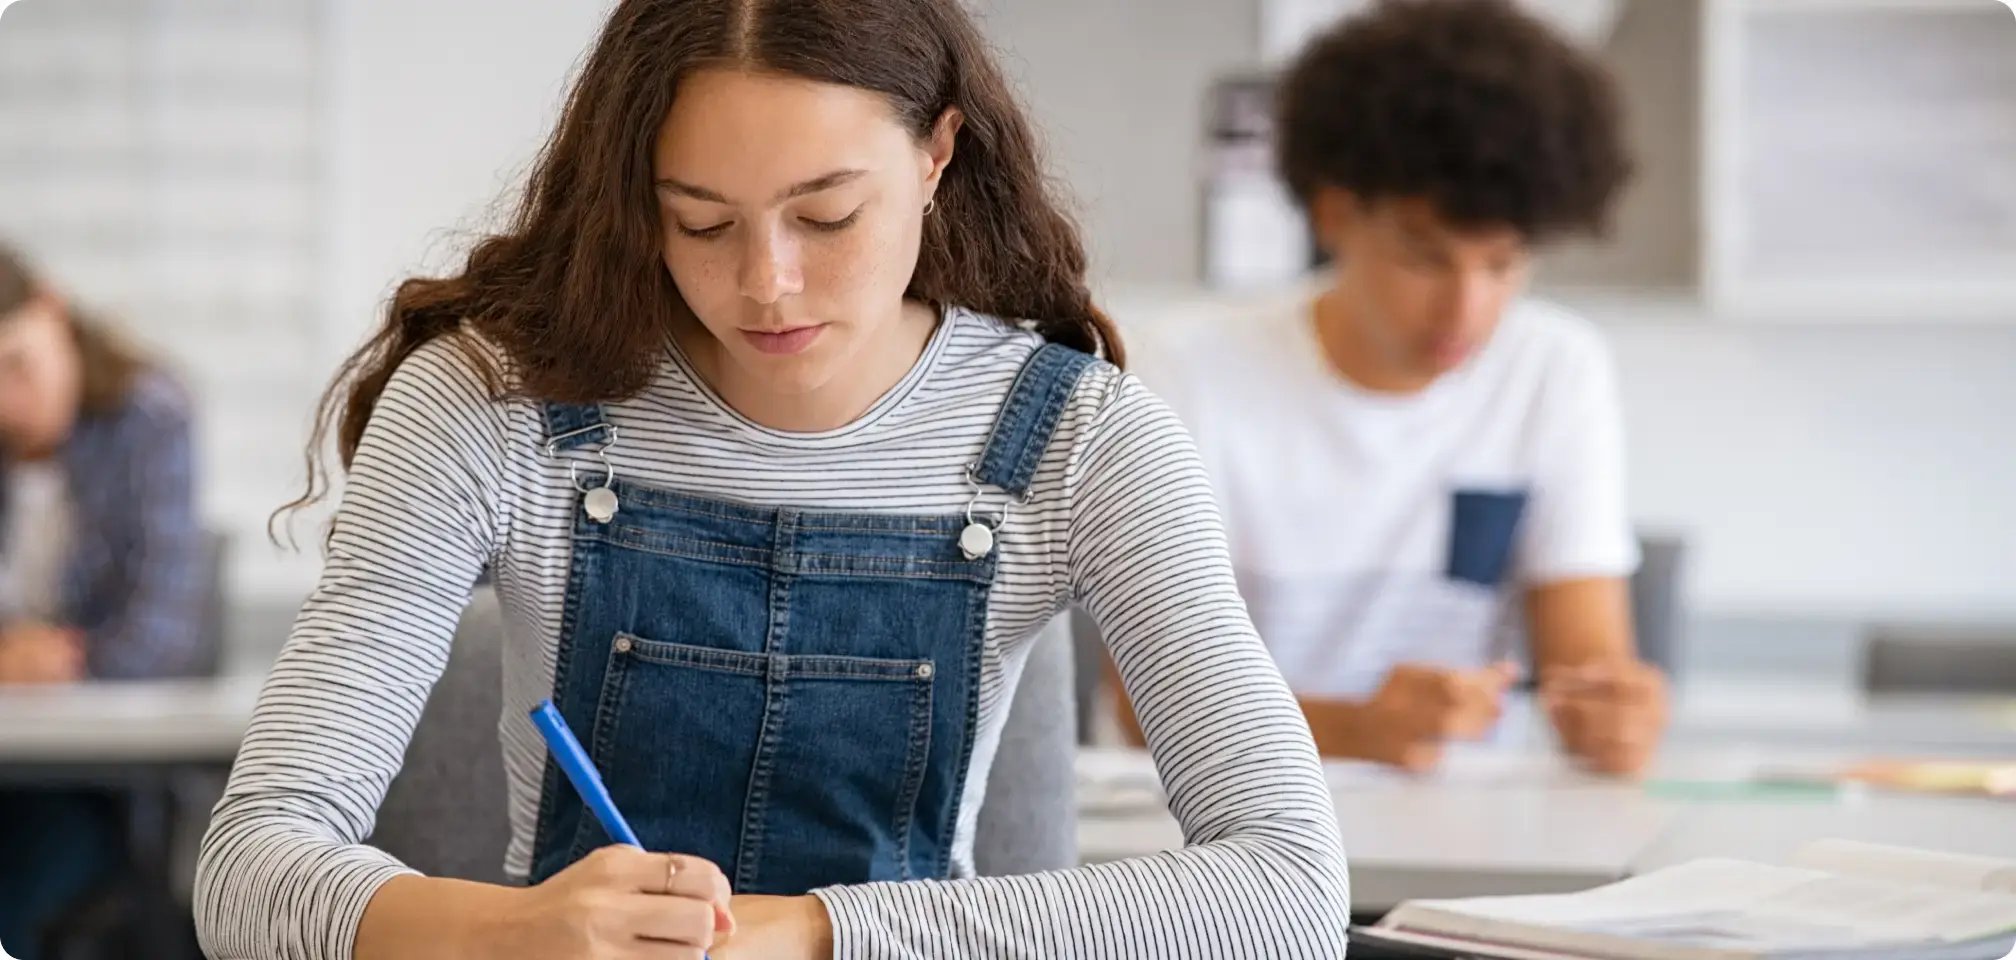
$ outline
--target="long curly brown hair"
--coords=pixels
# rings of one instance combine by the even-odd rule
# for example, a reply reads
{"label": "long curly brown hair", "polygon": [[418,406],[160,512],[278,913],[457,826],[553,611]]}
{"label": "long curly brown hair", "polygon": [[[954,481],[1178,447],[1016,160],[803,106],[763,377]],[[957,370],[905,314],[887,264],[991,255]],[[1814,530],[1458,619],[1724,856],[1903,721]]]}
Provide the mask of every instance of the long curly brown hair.
{"label": "long curly brown hair", "polygon": [[[577,78],[508,227],[475,243],[459,275],[406,279],[397,289],[377,333],[343,363],[320,404],[307,454],[308,491],[281,512],[320,500],[331,479],[319,454],[333,425],[342,467],[348,468],[379,396],[397,367],[423,344],[451,337],[483,375],[491,391],[557,402],[604,402],[642,391],[662,351],[670,325],[689,313],[661,259],[661,227],[651,165],[653,141],[683,77],[703,67],[730,66],[875,91],[887,99],[897,120],[922,139],[948,107],[965,115],[953,160],[944,172],[907,296],[1027,321],[1043,337],[1124,363],[1121,339],[1090,297],[1081,237],[1046,179],[1033,130],[977,28],[957,0],[621,0]],[[512,370],[510,386],[487,352],[473,348],[477,337],[498,347]]]}

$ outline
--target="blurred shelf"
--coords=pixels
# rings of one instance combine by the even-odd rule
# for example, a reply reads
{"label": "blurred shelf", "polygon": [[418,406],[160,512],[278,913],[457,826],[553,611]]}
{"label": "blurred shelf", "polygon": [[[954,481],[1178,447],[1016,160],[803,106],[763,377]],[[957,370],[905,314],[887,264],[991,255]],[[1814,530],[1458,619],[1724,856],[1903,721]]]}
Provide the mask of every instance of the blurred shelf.
{"label": "blurred shelf", "polygon": [[2006,53],[2016,38],[2016,19],[1993,3],[1949,0],[1707,0],[1704,5],[1701,150],[1704,296],[1719,317],[1787,322],[2016,322],[2016,61]]}

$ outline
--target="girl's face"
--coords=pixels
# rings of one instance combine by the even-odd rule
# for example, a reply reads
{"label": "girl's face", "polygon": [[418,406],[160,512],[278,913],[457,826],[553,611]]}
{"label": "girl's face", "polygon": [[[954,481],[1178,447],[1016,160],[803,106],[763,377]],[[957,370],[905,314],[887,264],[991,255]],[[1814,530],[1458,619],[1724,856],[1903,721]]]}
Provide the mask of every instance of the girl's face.
{"label": "girl's face", "polygon": [[68,435],[78,414],[82,387],[82,362],[68,322],[56,298],[44,294],[35,296],[13,311],[0,316],[0,454],[13,459],[39,459],[54,453]]}
{"label": "girl's face", "polygon": [[959,116],[950,110],[923,142],[902,127],[881,95],[850,87],[722,68],[701,71],[684,80],[657,134],[653,160],[663,237],[663,259],[686,303],[718,346],[701,368],[724,394],[801,400],[825,394],[852,398],[864,381],[899,378],[916,356],[900,349],[918,312],[904,310],[903,299],[917,262],[924,212],[950,159]]}

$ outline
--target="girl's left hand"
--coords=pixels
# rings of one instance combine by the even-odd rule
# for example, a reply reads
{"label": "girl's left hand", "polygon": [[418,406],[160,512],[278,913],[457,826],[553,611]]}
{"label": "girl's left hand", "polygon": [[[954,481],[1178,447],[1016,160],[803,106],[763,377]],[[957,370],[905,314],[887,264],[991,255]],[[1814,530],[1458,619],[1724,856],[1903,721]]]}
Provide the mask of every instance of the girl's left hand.
{"label": "girl's left hand", "polygon": [[814,896],[787,896],[735,895],[730,904],[736,923],[735,933],[715,944],[710,953],[711,960],[829,960],[833,955],[831,922],[823,903]]}

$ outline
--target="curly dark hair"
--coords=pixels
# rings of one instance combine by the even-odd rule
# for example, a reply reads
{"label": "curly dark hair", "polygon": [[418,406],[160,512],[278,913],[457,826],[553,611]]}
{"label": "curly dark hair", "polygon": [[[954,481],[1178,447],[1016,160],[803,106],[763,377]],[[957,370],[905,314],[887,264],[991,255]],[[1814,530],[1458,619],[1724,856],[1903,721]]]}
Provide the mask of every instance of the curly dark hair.
{"label": "curly dark hair", "polygon": [[1286,74],[1279,89],[1277,134],[1279,171],[1306,207],[1321,187],[1339,187],[1369,201],[1400,197],[1426,197],[1441,216],[1460,226],[1509,225],[1532,242],[1571,233],[1605,234],[1613,200],[1633,170],[1621,133],[1621,110],[1610,73],[1594,58],[1506,0],[1385,0],[1366,13],[1348,18],[1311,42]]}

